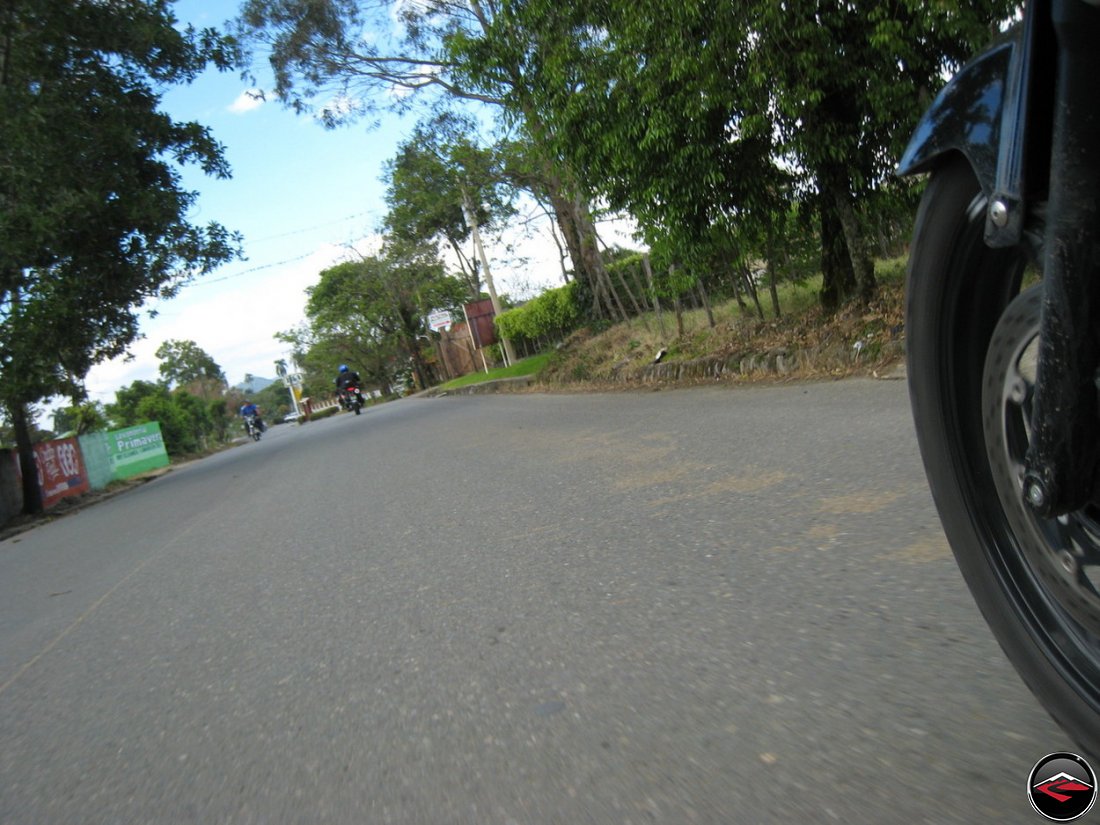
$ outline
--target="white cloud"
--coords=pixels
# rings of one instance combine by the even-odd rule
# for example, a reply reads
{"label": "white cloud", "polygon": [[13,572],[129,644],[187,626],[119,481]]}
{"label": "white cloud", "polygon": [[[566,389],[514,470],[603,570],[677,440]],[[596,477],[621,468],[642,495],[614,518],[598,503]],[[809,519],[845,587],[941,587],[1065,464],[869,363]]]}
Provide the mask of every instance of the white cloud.
{"label": "white cloud", "polygon": [[259,108],[266,100],[263,90],[253,88],[243,91],[227,108],[229,112],[236,114],[242,114]]}
{"label": "white cloud", "polygon": [[324,122],[340,120],[349,117],[363,114],[367,108],[365,102],[360,98],[343,94],[339,94],[334,96],[313,114],[315,119]]}
{"label": "white cloud", "polygon": [[274,339],[274,333],[291,329],[304,319],[305,289],[316,282],[321,271],[340,261],[377,251],[380,239],[373,237],[359,239],[348,246],[325,243],[300,260],[206,284],[200,279],[174,299],[157,303],[158,317],[142,319],[141,328],[145,337],[131,346],[132,359],[118,358],[94,367],[85,381],[91,400],[113,403],[116,390],[137,380],[159,380],[156,350],[167,339],[193,340],[221,366],[231,384],[240,382],[246,373],[267,377],[274,377],[274,362],[289,355],[289,346]]}

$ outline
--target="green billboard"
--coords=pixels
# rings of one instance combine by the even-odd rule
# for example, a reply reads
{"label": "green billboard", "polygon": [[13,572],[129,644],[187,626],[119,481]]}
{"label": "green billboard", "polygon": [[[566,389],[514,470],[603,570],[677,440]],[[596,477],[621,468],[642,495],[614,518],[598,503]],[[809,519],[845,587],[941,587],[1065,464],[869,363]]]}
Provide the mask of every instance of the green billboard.
{"label": "green billboard", "polygon": [[151,422],[145,424],[133,426],[107,433],[107,442],[112,478],[117,480],[131,477],[140,473],[169,465],[169,459],[164,445],[159,423]]}

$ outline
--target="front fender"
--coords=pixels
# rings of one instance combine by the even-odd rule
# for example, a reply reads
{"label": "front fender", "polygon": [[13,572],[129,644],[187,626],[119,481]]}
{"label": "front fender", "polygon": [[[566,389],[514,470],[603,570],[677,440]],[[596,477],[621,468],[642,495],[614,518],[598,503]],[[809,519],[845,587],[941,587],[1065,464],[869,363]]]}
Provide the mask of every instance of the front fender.
{"label": "front fender", "polygon": [[952,152],[959,152],[970,162],[985,195],[991,195],[995,187],[997,159],[1007,76],[1015,41],[1007,41],[1000,44],[969,63],[942,89],[919,123],[899,163],[897,174],[903,176],[928,171],[944,156]]}

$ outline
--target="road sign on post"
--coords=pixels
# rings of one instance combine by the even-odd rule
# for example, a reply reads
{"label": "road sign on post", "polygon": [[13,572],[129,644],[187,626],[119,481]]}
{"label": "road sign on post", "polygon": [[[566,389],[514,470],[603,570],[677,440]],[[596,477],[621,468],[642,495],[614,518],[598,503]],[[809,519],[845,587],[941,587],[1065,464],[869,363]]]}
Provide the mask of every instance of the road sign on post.
{"label": "road sign on post", "polygon": [[444,330],[449,329],[453,322],[452,314],[447,311],[434,311],[428,317],[428,324],[431,330],[437,332]]}

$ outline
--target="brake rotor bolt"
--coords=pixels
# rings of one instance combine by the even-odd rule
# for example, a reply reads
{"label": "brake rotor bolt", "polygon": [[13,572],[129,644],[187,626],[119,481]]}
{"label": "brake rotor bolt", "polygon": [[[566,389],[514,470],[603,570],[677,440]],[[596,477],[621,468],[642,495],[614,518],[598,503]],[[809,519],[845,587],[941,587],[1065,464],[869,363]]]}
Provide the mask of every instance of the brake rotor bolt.
{"label": "brake rotor bolt", "polygon": [[1063,551],[1058,555],[1066,572],[1072,574],[1076,572],[1076,560],[1072,554],[1068,551]]}
{"label": "brake rotor bolt", "polygon": [[1003,201],[999,200],[994,200],[989,207],[989,218],[995,227],[1002,228],[1007,225],[1009,217],[1009,212],[1007,204]]}
{"label": "brake rotor bolt", "polygon": [[1025,494],[1029,504],[1036,509],[1041,508],[1046,504],[1046,494],[1041,483],[1033,480],[1026,485]]}

